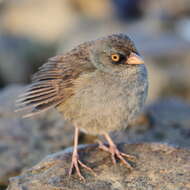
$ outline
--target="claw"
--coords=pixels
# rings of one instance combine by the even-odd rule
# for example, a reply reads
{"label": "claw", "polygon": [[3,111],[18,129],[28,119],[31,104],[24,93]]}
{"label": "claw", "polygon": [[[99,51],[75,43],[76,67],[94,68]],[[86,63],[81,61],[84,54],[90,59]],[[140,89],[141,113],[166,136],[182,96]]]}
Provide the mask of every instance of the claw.
{"label": "claw", "polygon": [[124,157],[125,157],[129,160],[132,161],[136,161],[138,159],[136,157],[128,154],[126,154],[122,152],[119,153]]}
{"label": "claw", "polygon": [[89,167],[83,163],[79,160],[78,155],[74,155],[76,154],[74,152],[72,158],[71,166],[69,170],[69,178],[71,177],[73,170],[75,167],[78,177],[79,175],[79,178],[85,182],[85,178],[84,177],[81,173],[79,167],[79,165],[95,175],[96,177],[96,173]]}
{"label": "claw", "polygon": [[77,174],[81,180],[85,181],[85,179],[82,175],[79,168],[79,162],[77,161],[79,161],[77,157],[76,159],[72,159],[71,168],[70,166],[69,173],[69,179],[71,176],[72,172],[75,167]]}
{"label": "claw", "polygon": [[126,154],[122,152],[120,152],[114,143],[109,136],[110,135],[105,134],[106,139],[107,139],[109,144],[109,148],[106,146],[100,141],[98,141],[99,145],[99,148],[112,154],[111,155],[111,156],[113,164],[116,164],[116,158],[120,159],[122,163],[126,165],[127,168],[131,170],[133,169],[132,166],[124,159],[126,158],[131,161],[135,161],[136,159],[137,158],[131,155]]}

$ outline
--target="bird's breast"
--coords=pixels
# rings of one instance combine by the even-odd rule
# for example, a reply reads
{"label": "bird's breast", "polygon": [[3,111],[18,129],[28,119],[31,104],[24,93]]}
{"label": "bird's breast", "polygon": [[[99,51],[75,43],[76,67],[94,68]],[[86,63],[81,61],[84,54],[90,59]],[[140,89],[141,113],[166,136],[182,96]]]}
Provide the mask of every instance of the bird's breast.
{"label": "bird's breast", "polygon": [[65,118],[69,120],[74,124],[88,132],[94,134],[100,134],[106,131],[108,132],[114,130],[120,129],[127,126],[128,122],[137,114],[144,103],[146,95],[146,77],[140,75],[136,73],[131,77],[125,76],[114,76],[103,73],[98,71],[90,74],[85,74],[78,79],[75,84],[75,92],[73,96],[61,106],[59,110],[64,114]]}

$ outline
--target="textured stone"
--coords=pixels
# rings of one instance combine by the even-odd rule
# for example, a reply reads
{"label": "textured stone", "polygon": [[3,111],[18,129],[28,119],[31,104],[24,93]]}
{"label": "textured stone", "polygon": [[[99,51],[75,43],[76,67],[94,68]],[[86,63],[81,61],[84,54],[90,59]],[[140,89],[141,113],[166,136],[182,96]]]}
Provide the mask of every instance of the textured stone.
{"label": "textured stone", "polygon": [[119,146],[122,151],[136,156],[137,160],[133,165],[134,169],[131,173],[123,164],[117,162],[117,165],[113,165],[109,154],[98,149],[96,145],[90,145],[80,148],[80,155],[83,161],[95,171],[97,175],[96,177],[82,168],[82,174],[86,177],[86,182],[80,181],[76,174],[73,174],[71,178],[68,177],[68,170],[70,166],[71,154],[69,149],[48,156],[32,168],[25,171],[19,176],[10,179],[10,184],[7,190],[39,190],[44,189],[49,190],[53,190],[57,189],[62,190],[97,190],[101,189],[108,190],[145,190],[150,189],[158,190],[162,189],[173,190],[177,190],[181,189],[186,190],[190,190],[190,172],[189,174],[190,167],[189,163],[190,159],[190,151],[188,150],[176,148],[161,144],[130,144],[132,145],[123,144]]}

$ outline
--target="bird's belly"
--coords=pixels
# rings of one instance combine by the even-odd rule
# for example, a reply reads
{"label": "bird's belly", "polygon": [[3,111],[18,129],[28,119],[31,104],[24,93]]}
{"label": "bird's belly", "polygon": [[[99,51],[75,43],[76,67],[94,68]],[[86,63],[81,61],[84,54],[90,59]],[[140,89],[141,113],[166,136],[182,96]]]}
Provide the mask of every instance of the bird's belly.
{"label": "bird's belly", "polygon": [[142,85],[138,85],[138,87],[135,87],[129,83],[124,84],[112,83],[108,83],[97,81],[94,84],[82,89],[72,96],[69,101],[64,104],[64,106],[60,106],[59,110],[63,113],[64,117],[70,121],[76,126],[80,128],[84,131],[91,134],[101,134],[105,132],[108,132],[121,129],[127,127],[129,121],[138,113],[144,102],[145,96],[145,89]]}
{"label": "bird's belly", "polygon": [[100,134],[106,131],[107,132],[115,130],[120,129],[126,126],[127,124],[128,119],[127,102],[123,101],[119,99],[110,98],[109,96],[105,96],[101,98],[90,98],[88,104],[84,105],[83,106],[78,115],[78,119],[74,118],[74,123],[76,123],[76,125],[89,133],[98,134]]}

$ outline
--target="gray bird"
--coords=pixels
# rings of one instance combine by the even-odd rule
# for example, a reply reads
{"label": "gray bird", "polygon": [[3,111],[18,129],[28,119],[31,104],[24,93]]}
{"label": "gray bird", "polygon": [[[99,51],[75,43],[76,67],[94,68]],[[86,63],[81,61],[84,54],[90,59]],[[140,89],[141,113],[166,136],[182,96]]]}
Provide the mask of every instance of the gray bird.
{"label": "gray bird", "polygon": [[69,176],[71,175],[74,168],[81,179],[85,179],[80,172],[79,165],[92,172],[93,170],[80,161],[77,150],[79,129],[87,133],[95,135],[104,135],[108,142],[109,147],[100,142],[100,148],[111,153],[112,160],[115,165],[117,157],[130,169],[133,167],[123,158],[134,160],[133,156],[120,152],[110,137],[109,132],[116,130],[120,130],[126,127],[130,121],[134,119],[141,109],[147,96],[148,83],[147,76],[147,71],[143,61],[131,39],[126,34],[114,34],[96,40],[83,43],[65,54],[51,58],[45,64],[40,67],[38,72],[32,76],[32,83],[18,99],[17,103],[18,111],[25,111],[25,117],[32,116],[53,108],[55,108],[62,114],[64,118],[72,123],[75,127],[74,146]]}

